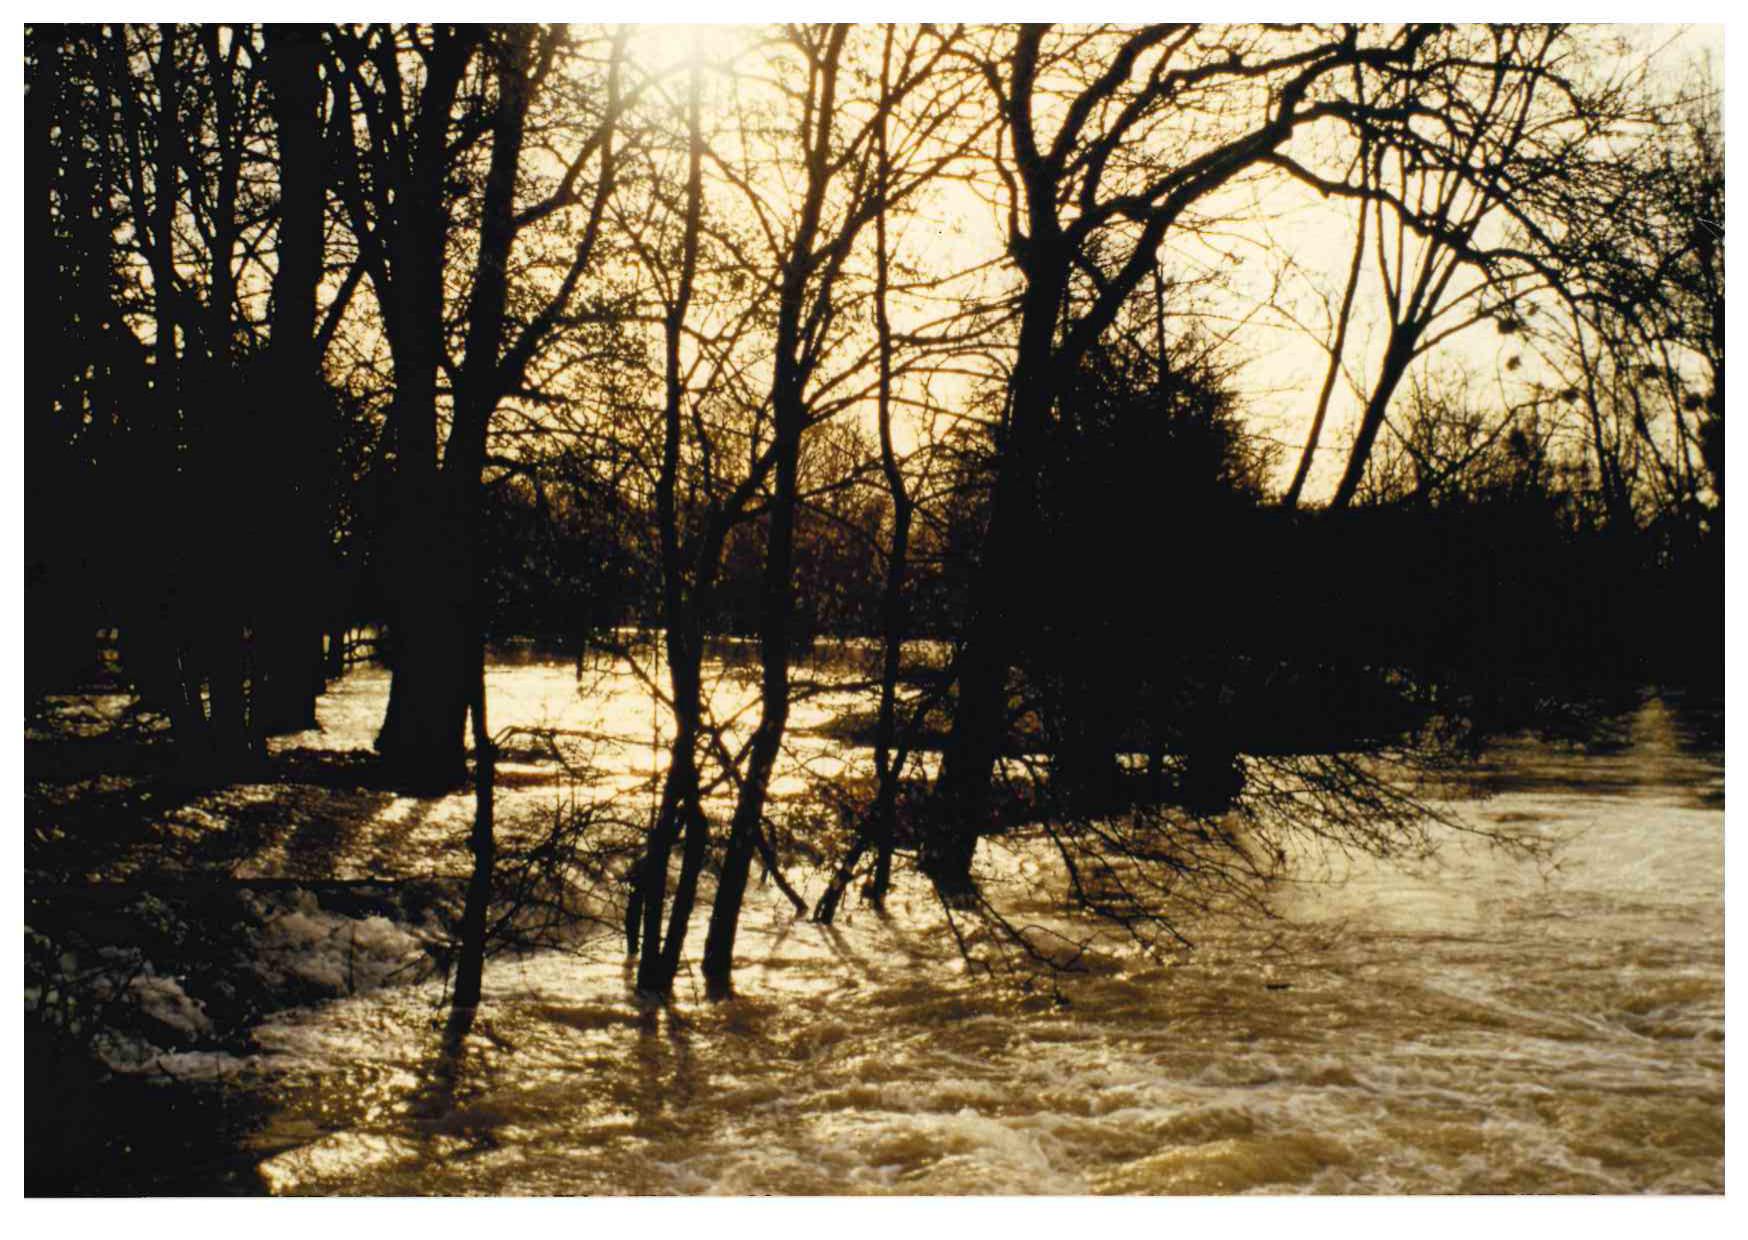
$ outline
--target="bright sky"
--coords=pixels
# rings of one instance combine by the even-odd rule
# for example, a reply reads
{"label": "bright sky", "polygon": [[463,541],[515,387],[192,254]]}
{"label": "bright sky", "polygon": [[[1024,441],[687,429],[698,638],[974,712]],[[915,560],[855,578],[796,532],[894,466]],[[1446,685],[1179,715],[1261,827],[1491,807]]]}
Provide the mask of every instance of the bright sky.
{"label": "bright sky", "polygon": [[[1306,435],[1328,358],[1319,342],[1275,317],[1268,323],[1255,319],[1238,346],[1250,359],[1242,373],[1247,408],[1260,428],[1283,444],[1282,481],[1291,474]],[[1349,205],[1324,203],[1303,187],[1292,186],[1269,198],[1268,206],[1282,214],[1269,225],[1269,232],[1316,283],[1338,298],[1351,256],[1355,215]],[[1647,52],[1655,49],[1665,73],[1687,75],[1711,58],[1715,80],[1722,83],[1723,26],[1649,26],[1617,29],[1632,36],[1635,46]],[[1337,388],[1307,488],[1307,499],[1316,500],[1331,491],[1341,471],[1359,416],[1360,403],[1345,383]],[[1452,339],[1426,360],[1430,365],[1460,365],[1490,378],[1507,374],[1500,368],[1507,357],[1522,352],[1484,324]],[[1356,304],[1349,355],[1357,376],[1374,376],[1384,347],[1375,312],[1367,309],[1366,287],[1362,285]],[[1271,261],[1260,252],[1247,266],[1252,301],[1266,292]],[[1496,388],[1506,400],[1535,374],[1528,367]],[[1301,297],[1300,307],[1310,324],[1323,326],[1321,302]]]}
{"label": "bright sky", "polygon": [[[1188,238],[1168,240],[1164,264],[1168,276],[1218,267],[1228,288],[1209,304],[1208,330],[1231,331],[1231,352],[1243,363],[1238,373],[1241,403],[1257,430],[1280,443],[1280,480],[1283,485],[1297,462],[1328,360],[1320,338],[1328,322],[1318,290],[1337,300],[1351,255],[1356,210],[1351,203],[1325,200],[1282,175],[1235,188],[1202,208],[1218,216],[1229,202],[1234,225],[1220,241],[1235,262]],[[915,204],[919,214],[903,219],[893,237],[898,256],[926,270],[947,271],[1000,258],[1007,239],[1002,205],[960,183],[943,183]],[[1537,374],[1532,364],[1508,373],[1503,364],[1522,347],[1482,323],[1442,345],[1426,364],[1475,371],[1477,393],[1503,407]],[[694,57],[719,64],[747,50],[749,30],[743,26],[639,26],[633,36],[633,57],[643,68],[662,72]],[[1711,57],[1721,82],[1722,26],[1613,27],[1609,35],[1627,35],[1637,55],[1656,50],[1664,73],[1684,75]],[[1305,498],[1312,503],[1329,494],[1341,469],[1359,412],[1360,398],[1346,381],[1338,385]],[[1383,345],[1379,309],[1380,287],[1368,256],[1368,278],[1357,300],[1345,359],[1353,384],[1368,385],[1377,372]],[[943,306],[898,298],[892,308],[900,332],[942,312]],[[965,384],[950,377],[934,382],[934,398],[950,407],[963,407]],[[706,94],[722,99],[724,79],[715,74]],[[761,70],[755,54],[742,63],[753,73]],[[721,207],[735,210],[732,192]]]}
{"label": "bright sky", "polygon": [[[1280,481],[1283,486],[1297,462],[1328,361],[1322,343],[1305,329],[1322,333],[1328,320],[1316,290],[1326,290],[1331,303],[1338,298],[1351,256],[1355,211],[1351,203],[1323,200],[1301,184],[1279,177],[1236,189],[1207,205],[1215,215],[1229,201],[1233,217],[1252,221],[1233,228],[1221,243],[1239,261],[1232,263],[1193,240],[1167,240],[1166,271],[1194,272],[1209,264],[1222,269],[1229,292],[1213,301],[1209,330],[1231,330],[1234,355],[1244,361],[1237,377],[1245,409],[1258,430],[1281,444]],[[963,266],[997,257],[1005,244],[1006,221],[995,206],[962,187],[945,186],[931,195],[921,216],[906,223],[900,250],[928,268]],[[1423,364],[1437,368],[1459,367],[1476,373],[1475,393],[1501,407],[1517,399],[1539,373],[1528,355],[1521,369],[1505,370],[1506,360],[1523,352],[1519,342],[1501,336],[1488,324],[1479,324],[1440,346]],[[1606,34],[1627,36],[1636,56],[1655,51],[1663,73],[1685,76],[1710,58],[1721,83],[1723,27],[1613,27]],[[1362,401],[1348,381],[1338,384],[1305,498],[1313,503],[1330,493],[1343,465]],[[1378,306],[1381,290],[1368,256],[1368,278],[1359,291],[1345,360],[1353,382],[1363,386],[1375,376],[1384,346]],[[734,28],[716,27],[694,32],[687,49],[719,55],[738,40]],[[936,396],[956,404],[959,385],[950,380],[936,385]],[[1300,321],[1265,308],[1272,300]],[[908,310],[913,320],[927,311],[915,305]],[[894,307],[902,331],[906,308]]]}

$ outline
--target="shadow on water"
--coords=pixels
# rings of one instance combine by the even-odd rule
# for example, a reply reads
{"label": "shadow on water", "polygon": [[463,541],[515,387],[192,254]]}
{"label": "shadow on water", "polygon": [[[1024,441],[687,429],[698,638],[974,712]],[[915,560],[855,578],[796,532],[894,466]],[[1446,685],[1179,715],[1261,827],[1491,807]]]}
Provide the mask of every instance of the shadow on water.
{"label": "shadow on water", "polygon": [[259,1145],[256,1138],[269,1122],[271,1103],[247,1088],[176,1083],[163,1080],[117,1078],[95,1071],[87,1056],[55,1055],[53,1038],[31,1037],[27,1028],[25,1067],[25,1194],[32,1197],[232,1196],[263,1195],[267,1190],[256,1168],[263,1158],[279,1151]]}
{"label": "shadow on water", "polygon": [[[1487,801],[1457,801],[1458,812],[1517,819],[1574,842],[1550,872],[1457,845],[1436,870],[1358,867],[1341,882],[1295,889],[1288,924],[1197,927],[1198,951],[1180,959],[1147,961],[1106,940],[1052,1004],[962,969],[931,898],[905,873],[884,916],[852,899],[832,928],[795,920],[772,889],[755,889],[744,922],[736,997],[710,1002],[693,960],[671,1005],[639,1002],[632,968],[607,939],[491,962],[481,1008],[446,1019],[439,985],[392,986],[269,1012],[234,1051],[236,1068],[214,1082],[90,1074],[47,1061],[48,1042],[27,1038],[28,1190],[35,1194],[248,1193],[1506,1192],[1718,1191],[1722,1183],[1721,711],[1669,696],[1612,715],[1606,744],[1524,737],[1490,746],[1468,774]],[[361,788],[323,793],[336,803],[277,829],[253,815],[298,812],[279,787],[230,822],[256,834],[266,863],[292,875],[411,859],[453,830],[461,798],[415,801]],[[1014,844],[1013,908],[1029,923],[1062,928],[1048,863]],[[576,682],[531,662],[521,699],[527,706]]]}

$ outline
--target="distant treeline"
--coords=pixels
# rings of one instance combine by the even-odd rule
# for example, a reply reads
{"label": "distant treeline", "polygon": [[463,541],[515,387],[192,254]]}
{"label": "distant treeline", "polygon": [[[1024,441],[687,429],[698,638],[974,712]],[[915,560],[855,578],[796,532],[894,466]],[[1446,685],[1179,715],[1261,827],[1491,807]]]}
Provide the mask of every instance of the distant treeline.
{"label": "distant treeline", "polygon": [[[1584,695],[1653,681],[1717,692],[1723,659],[1722,536],[1707,512],[1658,512],[1642,523],[1616,524],[1593,475],[1550,459],[1524,435],[1510,436],[1429,492],[1392,494],[1369,488],[1347,509],[1284,508],[1268,490],[1266,444],[1246,430],[1229,393],[1178,376],[1113,395],[1122,368],[1108,357],[1082,387],[1105,389],[1082,408],[1067,402],[1041,498],[1044,531],[1021,584],[1028,604],[1016,625],[1021,670],[1052,694],[1074,693],[1135,740],[1149,710],[1164,720],[1209,719],[1184,708],[1198,694],[1217,706],[1241,751],[1328,747],[1393,740],[1434,711],[1460,715],[1485,730],[1530,726]],[[567,517],[519,486],[504,485],[486,507],[492,540],[493,635],[538,635],[561,647],[620,626],[660,626],[660,577],[634,509],[580,504]],[[797,607],[791,622],[798,640],[878,637],[884,576],[878,549],[890,530],[891,504],[874,490],[823,511],[804,509],[796,523]],[[909,636],[953,641],[990,496],[986,456],[963,457],[947,520],[924,531],[911,555]],[[732,546],[724,561],[720,633],[756,634],[759,559]],[[756,551],[759,527],[749,524],[743,543]]]}

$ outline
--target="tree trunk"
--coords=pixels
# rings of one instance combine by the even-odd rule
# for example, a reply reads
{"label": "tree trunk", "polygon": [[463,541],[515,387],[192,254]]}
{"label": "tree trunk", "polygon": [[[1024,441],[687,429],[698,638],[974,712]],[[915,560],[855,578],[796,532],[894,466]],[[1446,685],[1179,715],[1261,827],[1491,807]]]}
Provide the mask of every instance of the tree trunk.
{"label": "tree trunk", "polygon": [[437,796],[458,786],[465,777],[465,730],[469,693],[469,637],[463,609],[453,597],[453,582],[440,582],[409,597],[404,595],[398,607],[390,696],[385,722],[377,738],[377,746],[396,783],[414,793]]}
{"label": "tree trunk", "polygon": [[680,958],[696,899],[697,882],[705,861],[709,843],[709,824],[699,803],[697,769],[693,765],[689,775],[689,788],[677,805],[685,831],[680,872],[676,881],[667,934],[660,953],[660,983],[663,993],[670,991],[679,970]]}
{"label": "tree trunk", "polygon": [[202,634],[209,693],[209,715],[213,758],[221,772],[234,772],[247,761],[251,753],[250,735],[240,615],[237,608],[215,597],[206,609],[207,627]]}
{"label": "tree trunk", "polygon": [[524,72],[532,30],[515,26],[503,33],[497,64],[498,88],[463,361],[454,378],[453,411],[440,469],[437,464],[437,374],[445,354],[444,253],[450,222],[444,196],[449,168],[448,129],[459,82],[486,32],[467,28],[450,29],[438,41],[427,71],[405,183],[398,185],[403,223],[395,238],[394,312],[398,325],[395,353],[397,470],[390,538],[396,651],[389,707],[377,744],[399,784],[430,793],[454,787],[465,776],[464,735],[474,634],[485,632],[484,617],[476,617],[480,491],[487,432],[506,380],[501,363],[512,197],[530,91]]}
{"label": "tree trunk", "polygon": [[319,498],[320,482],[327,472],[320,448],[328,408],[317,346],[317,289],[322,276],[325,191],[322,121],[321,36],[318,26],[273,23],[265,28],[267,81],[278,140],[280,205],[266,389],[256,394],[264,444],[274,445],[281,482],[273,498],[264,541],[267,560],[257,600],[254,701],[257,728],[263,736],[315,727],[315,705],[323,680],[319,586],[325,557],[326,532]]}
{"label": "tree trunk", "polygon": [[471,708],[475,756],[475,816],[470,842],[474,863],[465,899],[455,985],[452,1000],[454,1009],[474,1008],[480,1002],[485,946],[495,858],[494,815],[494,784],[496,752],[487,725],[484,665],[484,642],[476,636],[473,645]]}
{"label": "tree trunk", "polygon": [[126,611],[120,617],[120,641],[122,662],[138,692],[142,705],[167,713],[178,763],[191,772],[204,766],[204,755],[211,749],[204,709],[197,694],[188,694],[183,663],[178,651],[175,635],[159,616],[152,616],[150,607]]}
{"label": "tree trunk", "polygon": [[[676,725],[661,809],[647,844],[641,875],[628,917],[629,946],[636,952],[636,924],[641,915],[643,947],[637,988],[656,995],[671,992],[695,899],[696,883],[707,852],[709,828],[701,807],[697,753],[702,707],[702,633],[721,543],[721,527],[707,534],[688,594],[680,535],[677,495],[685,385],[681,365],[681,344],[695,280],[702,220],[701,78],[697,65],[690,72],[687,103],[688,165],[679,280],[664,319],[664,438],[655,495],[661,554],[665,643]],[[682,823],[686,833],[686,846],[665,942],[660,937],[669,858]]]}
{"label": "tree trunk", "polygon": [[[897,690],[905,631],[903,593],[905,584],[912,505],[902,488],[901,480],[889,479],[896,506],[894,531],[882,601],[883,621],[883,653],[880,698],[875,735],[876,797],[869,824],[876,851],[875,869],[868,887],[868,899],[877,908],[882,907],[890,887],[892,859],[896,841],[897,792],[904,757],[894,753],[897,728]],[[828,906],[822,898],[819,921],[830,924],[838,901],[835,894]],[[847,883],[853,862],[842,871]]]}
{"label": "tree trunk", "polygon": [[[905,592],[910,531],[914,509],[894,447],[892,431],[892,382],[893,336],[888,308],[889,260],[886,201],[890,186],[890,156],[887,143],[887,109],[883,106],[876,136],[880,208],[875,220],[876,252],[875,318],[879,358],[878,418],[883,471],[892,503],[894,527],[882,597],[883,661],[875,750],[877,789],[873,825],[877,849],[875,872],[868,893],[876,908],[882,907],[890,885],[891,863],[896,840],[896,796],[903,758],[894,758],[898,683],[906,624]],[[893,37],[890,25],[887,29],[882,65],[883,98],[889,90]]]}
{"label": "tree trunk", "polygon": [[1422,327],[1420,320],[1409,320],[1396,325],[1392,330],[1379,379],[1369,399],[1343,476],[1328,507],[1339,511],[1349,505],[1363,480],[1365,467],[1378,433],[1382,426],[1395,391],[1413,359]]}
{"label": "tree trunk", "polygon": [[329,628],[326,638],[325,661],[325,674],[328,679],[337,679],[345,674],[347,663],[347,629],[342,624],[335,624]]}
{"label": "tree trunk", "polygon": [[1340,373],[1356,290],[1362,274],[1367,234],[1366,222],[1367,216],[1366,204],[1362,203],[1348,275],[1341,304],[1336,316],[1334,340],[1329,344],[1330,358],[1301,457],[1282,503],[1289,511],[1296,507],[1313,463],[1335,384]]}
{"label": "tree trunk", "polygon": [[[880,697],[875,736],[876,799],[868,819],[860,825],[855,843],[814,908],[814,921],[830,925],[859,860],[872,842],[876,848],[875,870],[867,892],[876,909],[882,906],[890,885],[892,857],[896,839],[896,793],[903,757],[894,758],[898,682],[905,629],[904,595],[910,530],[914,509],[894,447],[891,408],[893,339],[888,310],[889,266],[886,199],[891,181],[885,106],[876,127],[877,187],[880,203],[875,219],[875,281],[874,312],[878,349],[879,378],[877,412],[883,474],[893,506],[893,529],[881,602],[883,648]],[[888,26],[882,66],[882,98],[889,89],[892,31]]]}
{"label": "tree trunk", "polygon": [[707,981],[724,987],[731,974],[738,922],[757,838],[763,829],[763,816],[769,784],[786,725],[789,706],[789,618],[792,607],[793,533],[802,411],[797,403],[786,411],[779,405],[779,434],[786,442],[777,462],[776,493],[773,500],[760,618],[763,671],[760,720],[751,743],[747,772],[741,784],[713,905],[702,965]]}
{"label": "tree trunk", "polygon": [[972,888],[971,865],[978,839],[990,826],[990,786],[1007,727],[1007,686],[1025,557],[1030,548],[1042,443],[1059,378],[1053,346],[1054,328],[1067,273],[1052,257],[1035,251],[1023,310],[1019,360],[1010,384],[1011,416],[1006,441],[1002,444],[983,556],[973,577],[970,618],[960,664],[958,699],[935,790],[933,811],[919,851],[919,863],[944,895],[958,899]]}
{"label": "tree trunk", "polygon": [[[668,650],[678,724],[656,822],[652,828],[640,868],[635,895],[637,923],[641,923],[641,945],[637,988],[654,996],[668,994],[677,971],[707,839],[707,830],[699,804],[699,777],[696,761],[701,682],[697,648],[670,628]],[[665,941],[662,930],[670,858],[683,828],[686,833],[686,849],[675,891],[674,906]]]}
{"label": "tree trunk", "polygon": [[786,722],[787,702],[777,711],[766,709],[752,742],[748,771],[738,797],[711,914],[701,968],[708,983],[719,992],[727,989],[732,973],[734,948],[751,865],[762,824],[769,784]]}
{"label": "tree trunk", "polygon": [[438,795],[457,787],[465,778],[465,732],[476,643],[483,641],[484,626],[474,617],[474,531],[465,511],[478,497],[464,493],[470,484],[465,475],[457,480],[438,475],[433,487],[446,497],[425,506],[426,520],[418,531],[402,526],[401,552],[397,563],[390,695],[385,721],[375,743],[396,784],[417,794]]}
{"label": "tree trunk", "polygon": [[702,964],[706,981],[724,989],[732,973],[734,945],[752,858],[761,832],[769,784],[786,726],[789,707],[790,618],[793,590],[794,527],[800,442],[806,412],[800,402],[799,375],[779,376],[778,383],[791,385],[775,402],[778,442],[775,494],[772,501],[760,614],[762,673],[760,719],[751,742],[747,772],[740,786],[711,915]]}

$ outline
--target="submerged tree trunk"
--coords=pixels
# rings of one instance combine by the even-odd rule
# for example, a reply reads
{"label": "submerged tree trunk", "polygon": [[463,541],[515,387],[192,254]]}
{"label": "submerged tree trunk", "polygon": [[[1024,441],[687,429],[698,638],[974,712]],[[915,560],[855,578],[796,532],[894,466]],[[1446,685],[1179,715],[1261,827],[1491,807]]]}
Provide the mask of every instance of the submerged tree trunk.
{"label": "submerged tree trunk", "polygon": [[469,692],[470,637],[465,608],[473,570],[467,540],[470,536],[453,503],[437,499],[450,481],[433,469],[423,477],[399,479],[402,506],[391,527],[393,602],[390,698],[376,745],[398,784],[417,793],[440,793],[455,787],[465,776],[464,736]]}
{"label": "submerged tree trunk", "polygon": [[405,578],[396,610],[391,688],[385,721],[376,744],[400,785],[415,793],[440,794],[460,785],[465,776],[465,729],[470,691],[471,640],[462,593],[469,569],[432,554],[432,548],[406,565],[423,563],[427,571]]}
{"label": "submerged tree trunk", "polygon": [[670,989],[679,969],[681,956],[696,898],[697,885],[709,846],[709,825],[699,802],[698,777],[695,764],[689,764],[685,786],[677,806],[684,829],[684,842],[680,870],[669,915],[668,931],[660,952],[658,985],[664,992]]}
{"label": "submerged tree trunk", "polygon": [[[904,634],[903,599],[912,505],[899,478],[891,483],[896,507],[894,531],[883,594],[883,651],[880,694],[875,741],[876,793],[874,803],[853,844],[814,907],[813,920],[830,925],[858,864],[871,845],[876,851],[874,871],[867,887],[867,898],[877,908],[881,908],[890,889],[892,860],[896,842],[898,782],[906,755],[894,752],[896,739],[897,691]],[[890,445],[889,425],[883,425],[883,439]]]}
{"label": "submerged tree trunk", "polygon": [[752,858],[763,830],[763,819],[769,784],[786,727],[789,707],[790,614],[792,610],[795,508],[800,440],[804,412],[797,392],[778,402],[777,433],[780,442],[761,599],[760,630],[762,670],[760,718],[750,745],[747,771],[741,783],[719,877],[701,966],[708,983],[725,987],[732,973],[734,945]]}
{"label": "submerged tree trunk", "polygon": [[495,857],[494,813],[494,787],[496,752],[487,724],[484,666],[484,641],[476,637],[474,644],[473,688],[471,706],[475,760],[475,818],[470,838],[473,866],[465,901],[453,1001],[455,1009],[474,1007],[480,1002],[488,915],[492,892]]}
{"label": "submerged tree trunk", "polygon": [[1019,344],[1019,361],[1010,384],[1011,410],[980,561],[973,580],[970,617],[960,661],[958,699],[919,856],[921,866],[943,894],[956,899],[972,890],[971,865],[978,839],[990,826],[991,782],[1008,725],[1008,683],[1026,556],[1031,543],[1043,440],[1059,379],[1053,345],[1055,323],[1067,274],[1059,259],[1034,243]]}
{"label": "submerged tree trunk", "polygon": [[[716,568],[720,536],[707,536],[688,591],[680,532],[677,490],[681,451],[685,389],[681,360],[681,348],[695,280],[702,223],[702,179],[701,82],[696,65],[690,75],[687,101],[688,167],[678,282],[664,319],[664,433],[661,464],[656,485],[656,509],[661,552],[665,645],[676,726],[660,809],[649,836],[628,911],[628,949],[635,954],[641,946],[637,989],[657,996],[669,993],[676,976],[708,844],[709,827],[700,803],[700,777],[697,763],[702,707],[702,648],[703,618]],[[682,827],[685,832],[685,848],[665,940],[661,931],[670,856]]]}
{"label": "submerged tree trunk", "polygon": [[[882,907],[890,886],[892,858],[896,840],[896,798],[903,757],[895,758],[897,691],[906,626],[904,600],[910,530],[915,505],[907,489],[894,446],[892,430],[892,380],[893,338],[888,308],[890,260],[887,227],[891,172],[887,138],[887,109],[883,106],[876,127],[877,189],[879,204],[875,220],[875,272],[874,313],[878,352],[877,413],[883,475],[893,507],[893,530],[882,594],[882,670],[875,741],[876,797],[868,821],[862,824],[855,843],[814,908],[814,920],[830,925],[858,863],[871,841],[876,849],[875,867],[867,895],[876,908]],[[889,97],[893,38],[888,26],[882,64],[883,105]]]}
{"label": "submerged tree trunk", "polygon": [[[669,636],[671,678],[674,687],[678,726],[656,822],[652,826],[637,878],[632,922],[639,937],[629,946],[639,952],[638,989],[652,995],[666,995],[677,974],[709,832],[701,810],[697,750],[700,703],[700,665],[682,635]],[[669,862],[683,829],[686,845],[665,938],[663,934],[663,915],[666,908]]]}
{"label": "submerged tree trunk", "polygon": [[[811,85],[819,90],[806,139],[807,188],[793,240],[784,257],[775,336],[772,405],[774,416],[774,489],[770,503],[759,624],[762,669],[760,717],[749,747],[748,768],[740,784],[701,963],[708,984],[725,990],[732,975],[734,946],[753,854],[759,848],[769,785],[786,727],[790,703],[790,625],[794,588],[794,540],[801,442],[809,413],[804,393],[812,362],[804,355],[802,322],[808,287],[818,268],[816,248],[825,196],[833,173],[831,162],[839,62],[848,28],[836,25],[826,33]],[[816,292],[819,298],[830,297],[829,286]]]}

